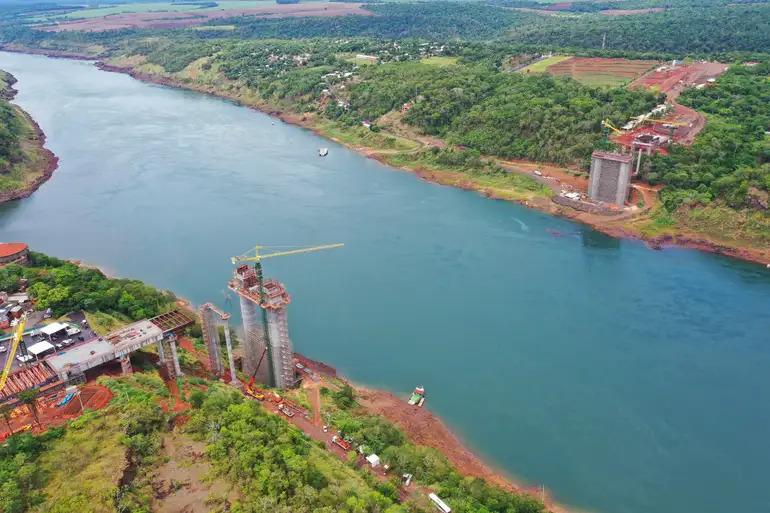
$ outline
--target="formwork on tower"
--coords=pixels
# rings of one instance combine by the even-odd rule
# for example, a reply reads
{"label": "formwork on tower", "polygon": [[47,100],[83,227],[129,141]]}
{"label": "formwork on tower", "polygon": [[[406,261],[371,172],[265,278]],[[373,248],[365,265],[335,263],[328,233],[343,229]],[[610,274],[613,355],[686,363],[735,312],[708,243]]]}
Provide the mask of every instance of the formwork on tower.
{"label": "formwork on tower", "polygon": [[246,341],[243,362],[244,372],[254,380],[279,388],[287,388],[296,386],[293,345],[289,335],[286,308],[292,300],[284,285],[272,278],[263,278],[261,259],[333,248],[344,246],[342,244],[309,247],[261,255],[262,246],[257,246],[247,253],[231,259],[233,263],[248,261],[255,262],[253,267],[246,264],[239,265],[235,270],[228,287],[239,295],[241,311]]}

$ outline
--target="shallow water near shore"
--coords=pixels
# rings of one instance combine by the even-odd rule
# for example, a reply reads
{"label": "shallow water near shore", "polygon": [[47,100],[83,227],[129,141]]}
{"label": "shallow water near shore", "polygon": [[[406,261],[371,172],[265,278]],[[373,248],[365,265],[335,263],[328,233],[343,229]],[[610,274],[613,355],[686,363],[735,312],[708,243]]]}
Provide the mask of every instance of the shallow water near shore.
{"label": "shallow water near shore", "polygon": [[[604,513],[770,511],[770,492],[764,484],[765,466],[770,457],[770,406],[762,399],[770,393],[770,315],[770,273],[762,267],[685,249],[650,250],[638,242],[613,239],[578,225],[509,203],[485,199],[474,193],[425,183],[294,126],[285,125],[265,115],[205,95],[141,83],[123,75],[98,71],[91,63],[0,52],[0,67],[18,77],[16,102],[38,121],[61,164],[51,179],[28,199],[0,206],[0,240],[28,242],[32,248],[64,258],[79,259],[172,291],[198,304],[211,301],[237,314],[237,300],[226,291],[232,257],[255,245],[304,245],[345,242],[345,248],[265,261],[266,272],[283,280],[292,295],[290,329],[297,351],[332,365],[356,382],[406,395],[418,384],[427,388],[427,406],[494,464],[531,483],[544,483],[561,502]],[[321,146],[331,149],[326,158],[316,156]]]}

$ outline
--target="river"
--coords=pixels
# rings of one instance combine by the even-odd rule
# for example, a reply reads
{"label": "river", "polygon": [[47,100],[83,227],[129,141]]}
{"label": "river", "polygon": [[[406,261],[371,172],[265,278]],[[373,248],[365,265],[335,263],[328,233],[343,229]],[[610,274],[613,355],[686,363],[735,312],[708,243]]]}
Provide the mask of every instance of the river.
{"label": "river", "polygon": [[[306,131],[211,96],[141,83],[125,75],[99,71],[89,63],[1,53],[0,66],[19,78],[17,102],[36,119],[48,137],[48,146],[62,160],[52,179],[28,199],[0,206],[0,240],[28,242],[32,248],[64,258],[83,259],[120,276],[139,278],[198,303],[213,301],[229,310],[238,310],[225,285],[233,268],[228,259],[255,245],[303,245],[345,242],[345,248],[265,261],[266,274],[280,277],[291,293],[290,330],[298,351],[333,365],[353,381],[405,395],[417,384],[427,388],[427,405],[491,462],[529,483],[544,483],[561,502],[604,513],[770,511],[770,492],[765,481],[770,452],[770,348],[770,273],[761,267],[689,250],[651,251],[638,242],[613,239],[578,225],[513,204],[485,199],[474,193],[425,183],[409,173],[394,170]],[[320,145],[330,147],[329,157],[316,156]]]}

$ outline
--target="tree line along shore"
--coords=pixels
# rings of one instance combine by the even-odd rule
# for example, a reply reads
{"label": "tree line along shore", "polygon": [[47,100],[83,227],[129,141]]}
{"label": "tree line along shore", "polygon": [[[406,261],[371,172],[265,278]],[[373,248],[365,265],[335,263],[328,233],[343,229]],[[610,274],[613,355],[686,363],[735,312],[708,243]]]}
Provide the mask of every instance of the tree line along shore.
{"label": "tree line along shore", "polygon": [[[52,32],[0,24],[0,41],[6,50],[99,60],[102,69],[129,73],[136,78],[225,97],[311,129],[388,164],[417,172],[423,179],[479,191],[489,197],[510,200],[588,224],[611,235],[644,239],[654,248],[677,244],[762,263],[770,262],[770,147],[765,132],[770,126],[770,87],[766,80],[770,59],[754,42],[737,40],[732,51],[720,44],[716,33],[709,33],[698,48],[683,44],[680,54],[668,46],[645,51],[643,37],[634,35],[626,46],[605,50],[575,40],[569,48],[546,41],[533,46],[507,30],[518,24],[541,37],[568,21],[535,15],[537,22],[530,26],[533,15],[509,9],[533,7],[519,2],[499,2],[498,6],[445,6],[447,19],[463,15],[480,22],[503,12],[507,29],[488,22],[492,35],[482,31],[447,39],[449,21],[436,22],[436,5],[366,5],[375,16],[314,19],[269,20],[244,17],[213,21],[198,27],[171,29],[131,29],[97,32]],[[558,191],[548,182],[512,163],[522,161],[556,170],[550,178],[587,180],[591,151],[614,148],[605,135],[604,120],[618,126],[666,100],[659,90],[630,87],[616,84],[597,85],[596,79],[521,72],[520,67],[552,52],[651,64],[683,58],[720,60],[731,67],[707,87],[682,91],[676,103],[696,110],[708,121],[692,145],[674,145],[668,152],[641,159],[642,183],[656,192],[639,198],[640,213],[609,220],[550,201]],[[386,30],[400,19],[416,37],[399,37]],[[584,17],[574,24],[606,27],[610,16]],[[688,33],[706,29],[683,21],[680,31]],[[721,9],[763,9],[767,6],[725,6],[710,0]],[[583,13],[580,2],[566,11]],[[684,1],[677,16],[691,9]],[[372,34],[372,25],[385,31],[380,35]],[[661,12],[642,15],[654,21]]]}
{"label": "tree line along shore", "polygon": [[[175,507],[192,507],[188,511],[288,512],[338,512],[379,511],[384,513],[429,512],[435,510],[427,495],[435,491],[458,512],[477,511],[534,513],[563,510],[559,505],[545,506],[540,495],[522,492],[471,455],[435,417],[388,394],[366,390],[358,392],[326,366],[318,366],[325,375],[318,390],[306,388],[275,391],[296,406],[319,413],[323,422],[353,444],[379,455],[388,472],[369,466],[357,452],[332,451],[324,439],[302,429],[302,425],[276,412],[270,401],[258,402],[210,374],[202,360],[207,360],[199,324],[188,329],[178,349],[184,375],[171,380],[158,365],[158,354],[148,347],[130,355],[137,373],[120,377],[110,370],[91,376],[84,386],[84,410],[71,406],[72,414],[56,417],[48,400],[40,396],[26,402],[27,414],[0,408],[5,430],[17,431],[0,448],[0,508],[10,513],[43,511],[66,512],[82,508],[97,512],[130,511],[171,511]],[[0,268],[0,289],[12,293],[25,286],[36,308],[50,310],[54,318],[65,318],[70,311],[85,310],[92,328],[103,334],[131,321],[178,307],[175,296],[134,280],[106,278],[100,271],[30,251],[28,265],[10,264]],[[402,422],[412,411],[421,426],[415,430]],[[314,409],[308,395],[318,391],[319,402]],[[412,474],[411,485],[405,486],[403,474]],[[28,429],[17,429],[27,421]]]}
{"label": "tree line along shore", "polygon": [[17,92],[14,86],[16,79],[10,73],[0,70],[0,203],[27,197],[50,178],[57,166],[58,160],[51,151],[45,148],[45,135],[35,121],[19,107],[11,103]]}

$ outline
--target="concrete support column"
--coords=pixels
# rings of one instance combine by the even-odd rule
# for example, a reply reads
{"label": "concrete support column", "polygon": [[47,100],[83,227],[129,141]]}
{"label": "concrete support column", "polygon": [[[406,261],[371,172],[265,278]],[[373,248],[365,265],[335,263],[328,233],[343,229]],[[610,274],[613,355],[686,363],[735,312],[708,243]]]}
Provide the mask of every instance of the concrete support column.
{"label": "concrete support column", "polygon": [[130,356],[127,354],[119,358],[121,366],[122,374],[125,375],[132,374],[133,371],[130,359]]}
{"label": "concrete support column", "polygon": [[159,360],[161,364],[165,364],[166,362],[165,353],[163,345],[163,341],[162,340],[157,343],[157,349],[159,357]]}
{"label": "concrete support column", "polygon": [[175,337],[172,335],[169,339],[171,350],[174,369],[177,377],[183,375],[180,369],[177,352],[176,342],[175,341]]}
{"label": "concrete support column", "polygon": [[223,323],[228,360],[230,369],[231,379],[231,384],[236,385],[238,384],[235,367],[231,341],[229,329],[229,324],[227,320],[224,320]]}

